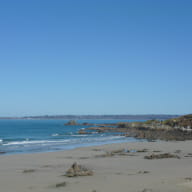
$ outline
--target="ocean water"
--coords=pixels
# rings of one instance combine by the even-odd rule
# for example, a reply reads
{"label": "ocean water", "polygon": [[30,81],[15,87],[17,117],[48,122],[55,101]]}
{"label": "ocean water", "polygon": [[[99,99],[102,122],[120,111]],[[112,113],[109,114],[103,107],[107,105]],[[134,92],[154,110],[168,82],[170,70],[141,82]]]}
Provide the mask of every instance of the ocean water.
{"label": "ocean water", "polygon": [[[75,126],[67,126],[63,125],[69,120],[0,120],[0,152],[5,152],[5,154],[24,153],[51,152],[50,151],[66,150],[73,149],[79,147],[98,145],[104,144],[126,142],[139,141],[135,139],[122,136],[119,136],[119,133],[99,133],[93,132],[92,134],[82,135],[78,134],[78,130],[91,126],[85,126],[81,125]],[[88,122],[89,123],[114,123],[122,121],[129,121],[127,120],[79,120],[78,123]]]}

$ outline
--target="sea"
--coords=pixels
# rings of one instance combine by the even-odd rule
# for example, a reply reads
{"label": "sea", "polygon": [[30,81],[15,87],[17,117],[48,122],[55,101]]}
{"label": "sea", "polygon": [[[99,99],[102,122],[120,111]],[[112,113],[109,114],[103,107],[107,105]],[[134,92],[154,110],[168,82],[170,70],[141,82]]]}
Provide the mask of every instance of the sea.
{"label": "sea", "polygon": [[80,129],[84,129],[90,127],[81,124],[85,122],[95,124],[106,123],[129,122],[133,120],[79,120],[76,122],[82,125],[74,126],[66,126],[65,124],[69,120],[45,120],[23,119],[13,119],[9,120],[0,120],[0,154],[3,155],[23,153],[30,153],[49,152],[63,150],[68,150],[81,147],[115,143],[142,141],[134,138],[122,136],[118,133],[113,132],[103,133],[98,133],[93,131],[91,134],[80,134],[78,133]]}

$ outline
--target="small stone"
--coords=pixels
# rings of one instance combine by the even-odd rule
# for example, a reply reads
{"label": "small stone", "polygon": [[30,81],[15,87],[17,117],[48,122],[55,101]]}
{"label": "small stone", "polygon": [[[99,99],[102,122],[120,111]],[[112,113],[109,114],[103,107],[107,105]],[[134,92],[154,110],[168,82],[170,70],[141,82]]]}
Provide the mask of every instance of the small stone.
{"label": "small stone", "polygon": [[36,171],[33,169],[26,169],[22,171],[24,172],[22,173],[31,173]]}
{"label": "small stone", "polygon": [[56,184],[56,188],[63,187],[67,186],[66,185],[66,182],[64,182]]}

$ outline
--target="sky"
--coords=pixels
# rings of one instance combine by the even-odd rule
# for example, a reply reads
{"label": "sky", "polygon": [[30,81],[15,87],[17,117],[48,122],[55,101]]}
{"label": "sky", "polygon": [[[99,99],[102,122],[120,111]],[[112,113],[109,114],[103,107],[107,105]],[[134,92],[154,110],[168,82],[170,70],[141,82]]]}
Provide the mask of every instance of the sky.
{"label": "sky", "polygon": [[113,114],[185,114],[192,113],[192,23],[192,0],[98,0],[94,1],[86,0],[72,0],[68,1],[62,0],[0,0],[0,116],[52,115],[69,114],[85,115],[90,114],[96,115]]}

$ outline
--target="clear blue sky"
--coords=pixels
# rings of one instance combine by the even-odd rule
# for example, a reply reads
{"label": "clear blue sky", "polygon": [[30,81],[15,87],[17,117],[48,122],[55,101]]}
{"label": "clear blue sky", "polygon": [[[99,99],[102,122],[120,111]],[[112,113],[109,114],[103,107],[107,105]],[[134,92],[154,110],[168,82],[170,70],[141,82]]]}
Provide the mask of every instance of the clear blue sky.
{"label": "clear blue sky", "polygon": [[68,1],[62,0],[0,0],[0,116],[7,116],[73,114],[183,114],[192,113],[192,0],[186,0],[72,0]]}

